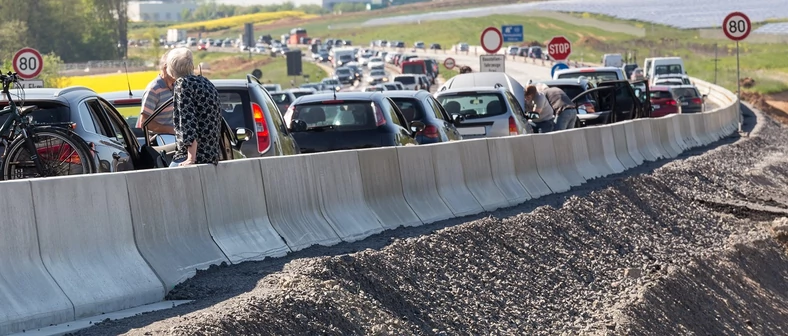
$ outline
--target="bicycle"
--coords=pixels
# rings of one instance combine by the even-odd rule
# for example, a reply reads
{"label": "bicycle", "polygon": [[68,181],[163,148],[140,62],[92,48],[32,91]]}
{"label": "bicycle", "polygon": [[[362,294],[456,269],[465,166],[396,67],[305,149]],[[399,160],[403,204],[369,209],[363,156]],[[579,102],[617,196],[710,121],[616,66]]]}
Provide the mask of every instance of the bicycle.
{"label": "bicycle", "polygon": [[8,106],[0,110],[0,120],[6,116],[0,127],[0,142],[3,146],[2,163],[2,180],[8,180],[39,177],[47,177],[80,174],[88,174],[96,171],[96,165],[92,158],[91,151],[87,143],[78,135],[72,131],[77,124],[70,122],[48,123],[35,123],[30,113],[37,111],[35,106],[24,106],[24,91],[17,95],[22,101],[22,107],[18,107],[12,98],[10,91],[11,84],[18,83],[19,78],[16,73],[8,72],[5,76],[0,72],[0,82],[2,82],[2,93],[8,101]]}

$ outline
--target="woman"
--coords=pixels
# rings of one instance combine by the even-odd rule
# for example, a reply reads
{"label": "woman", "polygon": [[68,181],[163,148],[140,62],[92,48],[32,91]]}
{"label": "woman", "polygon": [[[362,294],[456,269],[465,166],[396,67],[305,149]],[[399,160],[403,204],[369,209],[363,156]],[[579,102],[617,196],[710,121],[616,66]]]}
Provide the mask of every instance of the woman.
{"label": "woman", "polygon": [[218,163],[220,152],[219,142],[221,126],[221,115],[219,94],[216,88],[206,77],[194,75],[194,66],[192,52],[187,48],[177,48],[170,51],[167,58],[167,74],[176,80],[173,87],[174,103],[173,119],[176,139],[176,151],[170,167],[186,166],[193,164]]}

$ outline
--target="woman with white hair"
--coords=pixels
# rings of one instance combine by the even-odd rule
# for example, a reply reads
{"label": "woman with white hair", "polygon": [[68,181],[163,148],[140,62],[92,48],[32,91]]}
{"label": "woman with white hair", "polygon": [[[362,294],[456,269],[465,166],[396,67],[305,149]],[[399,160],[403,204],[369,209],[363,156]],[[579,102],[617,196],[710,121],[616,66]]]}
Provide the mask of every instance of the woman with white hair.
{"label": "woman with white hair", "polygon": [[166,71],[175,81],[173,88],[174,100],[174,109],[173,116],[176,139],[176,152],[170,167],[186,166],[192,164],[218,163],[220,151],[219,142],[221,126],[221,115],[219,94],[215,86],[205,77],[194,74],[194,66],[192,52],[187,48],[175,48],[168,53]]}

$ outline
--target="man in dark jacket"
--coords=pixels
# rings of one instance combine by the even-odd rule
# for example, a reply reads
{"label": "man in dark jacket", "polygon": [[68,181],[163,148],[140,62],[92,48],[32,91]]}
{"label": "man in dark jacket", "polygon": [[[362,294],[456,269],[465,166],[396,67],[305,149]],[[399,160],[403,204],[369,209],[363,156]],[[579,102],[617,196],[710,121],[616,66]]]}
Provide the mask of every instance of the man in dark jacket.
{"label": "man in dark jacket", "polygon": [[577,117],[577,107],[562,89],[552,87],[554,88],[548,88],[543,91],[544,94],[551,106],[556,116],[554,130],[557,131],[574,128]]}

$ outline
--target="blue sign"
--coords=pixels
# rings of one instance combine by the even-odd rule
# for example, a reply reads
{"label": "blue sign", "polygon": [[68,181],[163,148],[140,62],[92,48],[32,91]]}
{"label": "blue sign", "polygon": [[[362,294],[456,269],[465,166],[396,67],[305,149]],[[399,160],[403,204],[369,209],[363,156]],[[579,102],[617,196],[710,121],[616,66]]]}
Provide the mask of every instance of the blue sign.
{"label": "blue sign", "polygon": [[503,42],[524,42],[523,25],[503,25],[501,31],[503,38]]}
{"label": "blue sign", "polygon": [[551,77],[553,77],[555,72],[560,70],[569,69],[569,67],[567,64],[560,62],[558,63],[556,63],[551,69]]}

